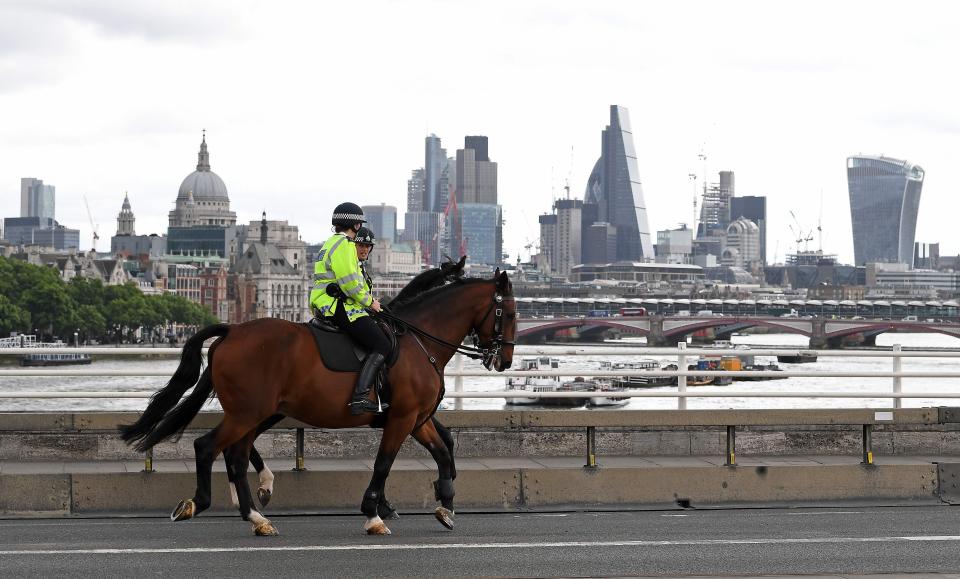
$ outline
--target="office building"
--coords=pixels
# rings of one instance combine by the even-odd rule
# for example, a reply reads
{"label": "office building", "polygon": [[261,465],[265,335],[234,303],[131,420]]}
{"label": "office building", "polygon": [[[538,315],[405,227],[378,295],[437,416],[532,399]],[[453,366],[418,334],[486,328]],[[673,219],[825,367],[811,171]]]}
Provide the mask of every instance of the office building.
{"label": "office building", "polygon": [[498,204],[497,177],[497,163],[489,161],[488,138],[484,136],[467,136],[464,148],[456,151],[456,190],[458,203]]}
{"label": "office building", "polygon": [[554,241],[555,245],[552,251],[551,272],[563,276],[569,276],[572,267],[581,263],[582,252],[582,201],[573,199],[560,199],[555,202],[554,206],[556,218],[555,234]]}
{"label": "office building", "polygon": [[402,242],[418,242],[420,251],[425,263],[430,264],[436,264],[443,260],[443,251],[441,243],[441,236],[443,228],[443,214],[429,211],[406,212]]}
{"label": "office building", "polygon": [[739,218],[727,226],[721,249],[720,259],[723,266],[747,269],[758,268],[760,260],[760,233],[759,226],[746,218]]}
{"label": "office building", "polygon": [[21,178],[21,204],[20,217],[37,217],[51,220],[55,219],[55,188],[53,185],[45,185],[42,180],[33,178]]}
{"label": "office building", "polygon": [[361,207],[367,220],[367,225],[374,233],[378,240],[387,240],[392,242],[396,242],[397,220],[397,207],[391,206],[382,203],[378,205],[365,205]]}
{"label": "office building", "polygon": [[760,259],[765,265],[767,262],[767,250],[766,246],[767,232],[766,201],[766,197],[762,196],[743,196],[730,198],[730,215],[731,219],[735,220],[742,217],[751,221],[759,227],[760,241]]}
{"label": "office building", "polygon": [[4,239],[17,246],[33,245],[60,250],[79,249],[79,230],[71,229],[61,225],[52,218],[46,217],[31,216],[29,217],[5,218],[3,230]]}
{"label": "office building", "polygon": [[602,132],[601,154],[589,178],[584,199],[584,204],[596,204],[598,208],[597,222],[609,224],[615,237],[616,250],[612,260],[639,261],[654,259],[654,254],[631,128],[627,108],[611,104],[610,111],[610,123]]}
{"label": "office building", "polygon": [[425,138],[424,191],[420,211],[437,212],[444,210],[439,201],[440,195],[440,181],[442,172],[447,161],[446,150],[441,147],[441,139],[433,134],[431,134]]}
{"label": "office building", "polygon": [[556,214],[541,214],[539,218],[540,235],[539,240],[539,253],[536,261],[538,269],[543,272],[552,272],[555,264],[555,257],[558,219]]}
{"label": "office building", "polygon": [[609,223],[603,222],[594,222],[587,230],[587,236],[583,241],[581,250],[582,262],[586,264],[605,264],[617,261],[618,240],[616,227]]}
{"label": "office building", "polygon": [[423,200],[425,193],[425,184],[424,169],[421,168],[412,170],[411,177],[407,183],[407,212],[423,211]]}
{"label": "office building", "polygon": [[497,205],[472,203],[458,204],[460,219],[461,245],[471,264],[497,265],[501,262],[502,242],[498,235],[498,231],[501,220],[501,208]]}
{"label": "office building", "polygon": [[693,231],[682,224],[679,228],[671,230],[662,230],[657,232],[656,259],[656,263],[669,263],[688,264],[692,262],[693,246]]}
{"label": "office building", "polygon": [[923,168],[909,162],[885,157],[854,156],[847,159],[847,171],[855,260],[856,265],[879,262],[902,263],[913,266],[916,225],[924,174]]}

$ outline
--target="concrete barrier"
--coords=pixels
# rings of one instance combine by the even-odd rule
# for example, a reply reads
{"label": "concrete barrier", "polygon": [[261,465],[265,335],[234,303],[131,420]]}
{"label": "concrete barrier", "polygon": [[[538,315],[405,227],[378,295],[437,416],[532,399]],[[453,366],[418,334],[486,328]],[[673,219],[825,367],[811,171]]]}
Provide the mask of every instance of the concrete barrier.
{"label": "concrete barrier", "polygon": [[[942,502],[938,464],[918,462],[866,467],[858,464],[800,465],[792,464],[728,467],[710,465],[636,466],[613,466],[591,469],[575,466],[475,469],[462,469],[455,483],[457,510],[491,510],[502,511],[578,507],[620,508],[634,506],[665,508],[735,505],[803,504],[851,501],[879,504],[929,504]],[[58,516],[126,513],[166,515],[182,499],[194,496],[195,475],[182,469],[178,472],[76,472],[64,474],[0,474],[0,514],[7,516],[30,515]],[[275,471],[275,494],[267,512],[356,512],[372,472],[364,469]],[[393,470],[385,492],[394,505],[405,511],[428,512],[436,506],[432,484],[437,471],[425,467]],[[213,478],[213,513],[237,513],[230,504],[225,473],[216,471]],[[943,500],[949,503],[956,493],[949,488]],[[250,475],[251,488],[256,488],[256,480]]]}
{"label": "concrete barrier", "polygon": [[[960,458],[960,450],[959,413],[939,409],[857,410],[671,411],[445,411],[438,416],[455,434],[459,476],[456,482],[458,508],[484,510],[549,509],[570,505],[618,508],[627,505],[663,507],[849,501],[902,504],[960,501]],[[143,456],[132,451],[116,437],[116,424],[135,421],[137,413],[0,414],[0,515],[79,515],[105,513],[166,514],[180,500],[194,495],[192,439],[219,423],[220,414],[199,414],[181,441],[156,446],[157,473],[141,472]],[[370,464],[379,440],[379,430],[306,430],[305,455],[319,462],[305,472],[292,472],[297,421],[286,420],[257,440],[257,449],[272,462],[277,488],[269,512],[355,512],[371,474]],[[409,440],[387,484],[387,495],[400,509],[427,511],[435,506],[432,484],[437,470],[425,451]],[[736,445],[745,465],[722,467],[727,425],[740,427]],[[224,473],[214,473],[214,511],[232,512]],[[871,425],[878,465],[858,464],[864,425]],[[596,429],[598,469],[583,468],[586,428]]]}
{"label": "concrete barrier", "polygon": [[[738,425],[736,445],[740,455],[856,454],[862,446],[862,424],[873,425],[873,445],[876,455],[960,454],[960,424],[940,420],[951,413],[931,408],[889,411],[867,409],[841,410],[790,410],[524,411],[443,411],[437,415],[455,434],[458,457],[584,456],[587,427],[595,427],[597,455],[658,456],[723,456],[726,443],[725,426]],[[135,460],[144,458],[118,439],[116,425],[135,421],[138,413],[0,413],[0,460]],[[367,458],[373,456],[381,433],[367,428],[335,430],[309,428],[304,435],[306,458]],[[202,413],[195,419],[179,442],[163,442],[153,450],[156,459],[172,458],[193,459],[192,440],[220,422],[220,413]],[[264,458],[293,458],[295,451],[294,429],[305,425],[286,419],[257,440],[256,447]],[[429,457],[427,452],[409,439],[400,454],[405,457]],[[877,420],[878,412],[888,412],[889,419]]]}

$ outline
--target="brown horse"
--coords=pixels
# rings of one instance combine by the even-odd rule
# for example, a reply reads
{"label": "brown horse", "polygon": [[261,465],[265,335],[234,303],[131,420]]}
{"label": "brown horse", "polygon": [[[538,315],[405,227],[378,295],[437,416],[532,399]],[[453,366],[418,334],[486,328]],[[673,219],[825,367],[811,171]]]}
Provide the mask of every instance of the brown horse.
{"label": "brown horse", "polygon": [[[436,268],[425,270],[413,278],[387,305],[391,310],[402,308],[405,304],[426,291],[436,288],[463,277],[466,255],[457,262],[453,262],[449,257]],[[274,476],[271,470],[266,466],[254,445],[250,449],[249,462],[257,472],[259,485],[257,491],[257,496],[262,506],[266,507],[274,493]],[[451,479],[456,480],[456,471],[453,452],[454,442],[451,433],[433,415],[432,420],[434,426],[444,441],[450,453],[451,463]],[[399,519],[398,515],[385,496],[382,496],[378,507],[378,514],[383,519]],[[279,415],[273,420],[262,423],[258,428],[258,435],[272,426],[281,419],[283,415]],[[239,500],[234,483],[228,483],[233,505],[239,508]]]}
{"label": "brown horse", "polygon": [[[120,428],[122,438],[142,451],[182,432],[202,407],[207,398],[215,393],[223,409],[223,420],[215,429],[195,440],[197,487],[194,497],[181,502],[170,517],[175,520],[189,519],[210,507],[211,468],[216,457],[224,451],[229,479],[235,486],[242,518],[252,522],[256,535],[277,534],[270,521],[254,508],[246,477],[250,448],[261,428],[287,416],[321,428],[351,428],[370,424],[374,415],[352,416],[347,407],[357,375],[327,370],[320,359],[310,330],[301,324],[267,318],[232,326],[217,324],[199,331],[184,347],[180,365],[167,385],[155,394],[138,422]],[[369,534],[390,534],[378,513],[387,477],[403,441],[411,434],[430,451],[438,466],[439,479],[433,483],[440,504],[434,515],[448,528],[454,527],[452,456],[432,417],[443,396],[443,369],[465,338],[474,332],[485,367],[502,371],[511,366],[516,328],[516,310],[507,273],[496,272],[493,279],[471,279],[458,281],[425,293],[398,307],[393,314],[410,325],[398,342],[399,356],[387,375],[393,397],[374,466],[374,472],[361,502],[361,511],[367,518],[365,528]],[[201,351],[204,340],[220,337],[210,348],[207,367],[201,375]],[[192,386],[194,390],[181,401],[183,394]]]}

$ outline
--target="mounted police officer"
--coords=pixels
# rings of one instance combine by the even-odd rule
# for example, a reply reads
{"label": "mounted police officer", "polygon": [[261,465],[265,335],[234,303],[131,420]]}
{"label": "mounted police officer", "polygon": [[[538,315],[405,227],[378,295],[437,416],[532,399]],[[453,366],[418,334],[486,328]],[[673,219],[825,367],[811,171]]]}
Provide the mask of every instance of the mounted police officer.
{"label": "mounted police officer", "polygon": [[369,352],[363,363],[350,405],[351,413],[355,415],[387,409],[385,403],[380,408],[368,398],[378,372],[390,353],[391,345],[386,336],[368,315],[367,309],[377,312],[381,310],[379,301],[372,296],[359,264],[357,247],[353,242],[365,221],[362,208],[353,203],[342,203],[335,208],[332,218],[335,233],[322,246],[315,264],[314,287],[311,292],[310,301],[316,315],[326,317]]}
{"label": "mounted police officer", "polygon": [[367,267],[369,257],[375,245],[376,241],[374,233],[365,226],[360,228],[354,240],[356,247],[361,271],[367,286],[368,291],[372,291],[373,281]]}

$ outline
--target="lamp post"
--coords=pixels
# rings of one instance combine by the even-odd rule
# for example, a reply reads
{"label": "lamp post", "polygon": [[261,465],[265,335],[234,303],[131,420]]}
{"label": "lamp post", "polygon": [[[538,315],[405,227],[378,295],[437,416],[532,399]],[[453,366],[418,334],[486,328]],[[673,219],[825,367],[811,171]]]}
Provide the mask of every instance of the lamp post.
{"label": "lamp post", "polygon": [[79,348],[79,327],[74,333],[74,339],[75,347]]}

